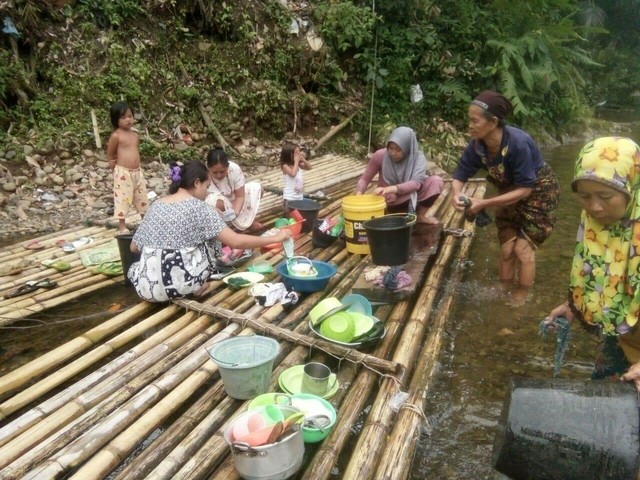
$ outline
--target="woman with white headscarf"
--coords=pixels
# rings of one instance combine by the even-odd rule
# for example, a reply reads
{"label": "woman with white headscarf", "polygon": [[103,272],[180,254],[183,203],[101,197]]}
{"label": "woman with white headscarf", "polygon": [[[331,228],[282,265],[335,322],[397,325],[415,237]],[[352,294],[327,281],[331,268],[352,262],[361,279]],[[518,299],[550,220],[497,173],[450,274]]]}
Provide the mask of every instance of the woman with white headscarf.
{"label": "woman with white headscarf", "polygon": [[437,224],[438,220],[434,217],[427,215],[427,210],[435,201],[443,190],[443,180],[437,175],[426,175],[426,158],[420,149],[414,129],[403,126],[395,129],[391,134],[387,142],[386,147],[375,152],[372,156],[356,187],[356,194],[362,194],[376,174],[378,174],[378,183],[374,193],[378,195],[383,195],[390,213],[411,211],[416,212],[419,222],[429,224]]}

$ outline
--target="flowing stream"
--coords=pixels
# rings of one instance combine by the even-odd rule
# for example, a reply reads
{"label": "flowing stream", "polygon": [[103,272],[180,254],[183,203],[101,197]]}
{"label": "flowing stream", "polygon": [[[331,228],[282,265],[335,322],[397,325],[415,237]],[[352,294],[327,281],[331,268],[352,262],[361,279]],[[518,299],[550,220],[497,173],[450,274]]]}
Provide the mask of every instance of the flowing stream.
{"label": "flowing stream", "polygon": [[[539,324],[549,311],[565,300],[580,211],[570,185],[575,160],[583,143],[554,148],[543,152],[559,179],[562,189],[557,225],[551,237],[538,251],[536,281],[524,306],[512,306],[510,293],[497,281],[497,260],[499,251],[494,224],[477,230],[462,284],[450,286],[456,290],[456,299],[447,324],[445,339],[439,359],[439,370],[431,386],[426,410],[432,429],[431,436],[423,431],[414,460],[411,478],[415,480],[427,478],[442,479],[487,479],[502,478],[491,467],[492,447],[510,376],[549,378],[553,375],[555,336],[543,338],[539,335]],[[571,330],[572,336],[559,377],[589,379],[598,344],[596,338],[574,324]],[[637,140],[638,136],[632,132],[623,134]]]}

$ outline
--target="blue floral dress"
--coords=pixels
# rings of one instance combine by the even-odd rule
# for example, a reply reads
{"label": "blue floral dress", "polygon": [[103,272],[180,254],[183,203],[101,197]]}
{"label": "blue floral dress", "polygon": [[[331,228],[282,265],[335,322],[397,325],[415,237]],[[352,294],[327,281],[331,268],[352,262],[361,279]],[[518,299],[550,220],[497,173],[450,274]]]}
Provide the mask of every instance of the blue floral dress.
{"label": "blue floral dress", "polygon": [[128,276],[141,299],[155,302],[161,302],[182,297],[198,291],[205,284],[220,253],[221,245],[216,239],[226,225],[216,211],[198,199],[193,198],[175,203],[166,203],[159,201],[153,203],[133,238],[133,243],[141,250],[141,259],[130,267]]}

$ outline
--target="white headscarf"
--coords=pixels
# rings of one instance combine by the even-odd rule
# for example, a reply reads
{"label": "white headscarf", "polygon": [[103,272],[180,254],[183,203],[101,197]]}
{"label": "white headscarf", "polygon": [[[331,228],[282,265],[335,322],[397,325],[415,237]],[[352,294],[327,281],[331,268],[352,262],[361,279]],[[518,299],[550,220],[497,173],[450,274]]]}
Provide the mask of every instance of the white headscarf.
{"label": "white headscarf", "polygon": [[[402,160],[397,162],[392,159],[386,150],[382,165],[382,175],[384,180],[389,186],[404,183],[411,180],[415,180],[422,184],[426,177],[426,159],[422,151],[420,151],[416,135],[413,129],[403,126],[395,129],[389,137],[387,143],[392,142],[399,146],[404,156]],[[415,211],[417,203],[417,191],[411,193],[410,202],[412,207]]]}

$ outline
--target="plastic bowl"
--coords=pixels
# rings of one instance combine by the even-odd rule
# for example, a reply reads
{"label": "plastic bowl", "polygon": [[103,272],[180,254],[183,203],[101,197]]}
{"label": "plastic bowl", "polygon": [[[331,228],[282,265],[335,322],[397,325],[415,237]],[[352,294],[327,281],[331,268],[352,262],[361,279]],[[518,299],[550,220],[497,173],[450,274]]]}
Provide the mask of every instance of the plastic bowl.
{"label": "plastic bowl", "polygon": [[336,297],[327,297],[316,304],[316,305],[309,313],[309,317],[311,320],[312,324],[316,325],[326,316],[341,310],[344,306],[342,302]]}
{"label": "plastic bowl", "polygon": [[356,329],[355,324],[351,316],[345,312],[339,312],[327,318],[321,323],[320,328],[322,335],[330,339],[336,340],[347,343],[351,341],[355,336]]}
{"label": "plastic bowl", "polygon": [[286,261],[277,265],[276,270],[286,287],[300,293],[311,293],[325,289],[330,279],[334,276],[337,271],[337,267],[325,262],[312,260],[314,267],[319,274],[314,277],[300,277],[292,276],[288,273]]}
{"label": "plastic bowl", "polygon": [[[313,400],[319,401],[328,413],[329,419],[329,424],[322,427],[322,430],[311,426],[303,425],[303,438],[305,443],[316,443],[321,441],[328,436],[336,422],[337,418],[337,414],[335,409],[327,400],[315,395],[303,393],[297,394],[291,396],[293,406],[297,404],[296,400],[300,400],[304,401]],[[305,412],[305,420],[309,417],[313,415],[313,412]],[[303,411],[305,410],[299,406],[298,408]]]}
{"label": "plastic bowl", "polygon": [[341,299],[341,303],[348,305],[348,311],[360,313],[368,316],[372,315],[372,308],[371,304],[367,298],[362,295],[358,294],[351,294],[347,295]]}

